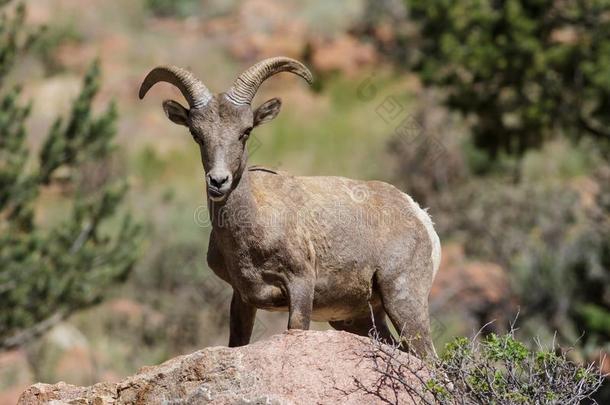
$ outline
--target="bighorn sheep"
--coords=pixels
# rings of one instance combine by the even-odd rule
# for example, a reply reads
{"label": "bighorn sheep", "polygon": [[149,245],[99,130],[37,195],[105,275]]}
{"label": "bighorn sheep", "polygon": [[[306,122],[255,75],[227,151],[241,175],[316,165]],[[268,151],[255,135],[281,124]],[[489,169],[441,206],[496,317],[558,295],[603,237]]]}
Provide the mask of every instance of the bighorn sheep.
{"label": "bighorn sheep", "polygon": [[247,168],[246,142],[252,129],[275,118],[280,111],[281,101],[274,97],[253,110],[250,105],[260,85],[270,76],[285,71],[293,73],[312,83],[312,74],[302,63],[286,57],[274,57],[257,63],[241,74],[226,93],[213,94],[188,71],[174,66],[157,66],[144,79],[138,95],[141,99],[156,82],[164,81],[176,86],[188,101],[189,109],[172,100],[163,101],[163,108],[170,121],[187,127],[199,146],[207,185],[207,201],[212,227],[207,257],[210,268],[233,288],[230,316],[230,347],[249,344],[257,308],[289,312],[288,328],[308,329],[311,320],[328,321],[333,328],[367,336],[374,322],[382,338],[393,339],[384,319],[387,314],[397,330],[413,340],[412,347],[419,353],[432,352],[428,308],[428,294],[440,260],[440,243],[430,218],[410,197],[389,184],[377,181],[359,181],[338,177],[299,177],[257,167]]}

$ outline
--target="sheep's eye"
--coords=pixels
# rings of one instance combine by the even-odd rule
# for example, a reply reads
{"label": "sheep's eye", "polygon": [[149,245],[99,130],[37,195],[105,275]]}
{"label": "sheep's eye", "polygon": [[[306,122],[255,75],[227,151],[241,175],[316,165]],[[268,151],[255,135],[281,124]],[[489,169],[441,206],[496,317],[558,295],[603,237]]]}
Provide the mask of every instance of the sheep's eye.
{"label": "sheep's eye", "polygon": [[249,136],[252,129],[252,127],[250,127],[243,131],[239,138],[241,140],[247,139]]}

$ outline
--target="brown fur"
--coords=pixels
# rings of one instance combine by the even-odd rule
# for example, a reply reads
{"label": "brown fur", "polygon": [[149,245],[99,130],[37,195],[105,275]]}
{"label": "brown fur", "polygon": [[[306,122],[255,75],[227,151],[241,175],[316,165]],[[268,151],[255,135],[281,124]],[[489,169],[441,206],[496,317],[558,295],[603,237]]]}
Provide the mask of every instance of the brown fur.
{"label": "brown fur", "polygon": [[[170,120],[188,127],[199,146],[208,184],[208,205],[213,226],[207,256],[209,265],[215,273],[233,287],[234,292],[231,304],[230,347],[249,343],[256,309],[289,312],[288,328],[308,329],[310,320],[329,321],[334,328],[367,335],[374,321],[383,338],[392,339],[384,320],[387,313],[396,328],[411,340],[418,353],[434,352],[430,336],[427,299],[439,258],[438,238],[431,228],[427,215],[408,197],[389,184],[375,181],[366,182],[337,177],[299,177],[260,168],[246,169],[247,155],[245,145],[250,129],[272,119],[279,113],[281,102],[272,98],[253,112],[249,106],[236,106],[219,93],[203,108],[189,110],[172,101],[165,101],[164,108]],[[214,176],[221,180],[226,177],[228,182],[219,188]]]}

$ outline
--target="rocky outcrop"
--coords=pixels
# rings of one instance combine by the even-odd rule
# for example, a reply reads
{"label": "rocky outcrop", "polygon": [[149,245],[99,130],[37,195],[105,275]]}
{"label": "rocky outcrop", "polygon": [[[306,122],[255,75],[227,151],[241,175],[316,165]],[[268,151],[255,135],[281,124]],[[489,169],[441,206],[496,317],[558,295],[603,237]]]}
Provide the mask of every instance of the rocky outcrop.
{"label": "rocky outcrop", "polygon": [[[158,366],[144,367],[136,374],[118,383],[100,383],[87,387],[79,387],[60,382],[53,385],[39,383],[31,386],[21,396],[18,404],[25,405],[45,403],[62,404],[292,404],[382,403],[381,398],[358,387],[374,387],[379,375],[370,356],[372,348],[370,339],[343,332],[331,331],[300,331],[292,330],[263,341],[239,348],[212,347],[172,359]],[[414,403],[407,393],[397,392],[396,403],[407,404]],[[420,364],[418,360],[402,352],[397,355],[410,364]],[[380,394],[394,399],[395,393],[382,386]],[[406,375],[406,380],[412,379],[414,385],[418,385],[420,376]]]}

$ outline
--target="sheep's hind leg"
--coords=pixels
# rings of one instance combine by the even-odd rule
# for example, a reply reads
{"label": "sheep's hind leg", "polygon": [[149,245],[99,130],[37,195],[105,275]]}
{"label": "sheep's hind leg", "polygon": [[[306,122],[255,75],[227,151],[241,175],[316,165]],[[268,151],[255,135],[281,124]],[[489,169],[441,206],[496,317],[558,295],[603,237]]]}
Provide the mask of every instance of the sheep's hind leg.
{"label": "sheep's hind leg", "polygon": [[390,297],[384,297],[384,306],[397,331],[401,334],[401,338],[406,345],[414,350],[417,354],[421,356],[435,353],[431,337],[430,327],[427,302],[423,302],[413,298],[394,299]]}
{"label": "sheep's hind leg", "polygon": [[403,273],[389,271],[376,273],[380,293],[385,311],[389,317],[404,343],[416,353],[421,356],[428,354],[436,355],[431,337],[428,303],[429,283],[421,279],[416,280],[417,275],[425,274],[425,271],[417,272],[412,269],[407,273]]}
{"label": "sheep's hind leg", "polygon": [[289,316],[288,329],[297,329],[308,330],[310,325],[314,294],[314,283],[305,279],[293,279],[287,286],[289,302]]}

